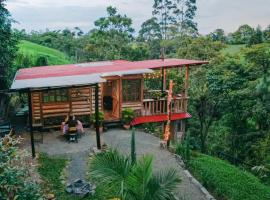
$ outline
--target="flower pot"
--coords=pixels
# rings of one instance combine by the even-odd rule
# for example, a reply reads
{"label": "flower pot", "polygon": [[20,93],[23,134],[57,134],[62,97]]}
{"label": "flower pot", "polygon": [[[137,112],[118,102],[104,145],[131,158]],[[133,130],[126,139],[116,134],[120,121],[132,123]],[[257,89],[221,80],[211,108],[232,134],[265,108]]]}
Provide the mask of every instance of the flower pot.
{"label": "flower pot", "polygon": [[123,125],[124,129],[129,130],[131,126],[129,125],[131,124],[125,124]]}

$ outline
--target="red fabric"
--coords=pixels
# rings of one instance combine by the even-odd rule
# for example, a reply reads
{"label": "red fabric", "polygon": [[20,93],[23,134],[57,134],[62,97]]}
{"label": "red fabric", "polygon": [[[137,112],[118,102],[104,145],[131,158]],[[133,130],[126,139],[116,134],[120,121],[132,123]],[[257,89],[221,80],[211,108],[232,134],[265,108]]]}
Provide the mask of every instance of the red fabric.
{"label": "red fabric", "polygon": [[95,62],[89,63],[89,66],[87,65],[88,63],[82,64],[85,66],[78,66],[81,64],[58,65],[54,66],[50,66],[36,67],[20,69],[16,76],[16,80],[29,79],[40,78],[55,77],[66,76],[81,75],[88,74],[103,73],[110,72],[123,71],[143,69],[155,69],[165,67],[171,67],[189,65],[197,65],[206,64],[209,62],[203,61],[190,60],[178,59],[168,59],[162,60],[149,60],[132,62],[123,60],[108,61],[104,61],[104,65],[102,62],[96,62],[97,64],[95,67]]}
{"label": "red fabric", "polygon": [[[158,115],[142,116],[138,117],[134,119],[131,123],[131,125],[136,125],[146,123],[154,122],[158,122],[167,121],[167,114],[160,114],[162,115]],[[177,120],[191,118],[191,115],[188,113],[173,113],[175,114],[171,114],[170,118],[172,121]]]}

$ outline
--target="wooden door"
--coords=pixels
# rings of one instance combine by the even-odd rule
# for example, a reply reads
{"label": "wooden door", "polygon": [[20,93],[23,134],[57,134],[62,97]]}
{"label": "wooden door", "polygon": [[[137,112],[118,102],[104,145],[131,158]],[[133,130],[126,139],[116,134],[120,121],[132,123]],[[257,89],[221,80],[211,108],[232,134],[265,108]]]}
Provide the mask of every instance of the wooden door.
{"label": "wooden door", "polygon": [[112,97],[113,101],[112,116],[115,118],[119,119],[120,117],[120,87],[119,80],[113,80],[112,83]]}

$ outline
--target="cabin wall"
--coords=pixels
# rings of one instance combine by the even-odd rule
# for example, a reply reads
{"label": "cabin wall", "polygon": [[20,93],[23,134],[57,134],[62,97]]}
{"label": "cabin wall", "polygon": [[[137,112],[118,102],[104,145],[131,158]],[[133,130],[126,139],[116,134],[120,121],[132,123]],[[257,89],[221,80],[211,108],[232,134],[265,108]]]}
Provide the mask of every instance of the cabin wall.
{"label": "cabin wall", "polygon": [[[79,119],[85,118],[82,120],[89,122],[89,118],[91,114],[94,109],[94,87],[86,87],[68,88],[68,100],[64,102],[53,102],[43,103],[43,95],[42,91],[36,91],[32,92],[32,104],[33,122],[33,126],[40,126],[49,127],[60,126],[61,123],[69,113],[73,114]],[[101,102],[100,104],[99,106],[101,106]]]}

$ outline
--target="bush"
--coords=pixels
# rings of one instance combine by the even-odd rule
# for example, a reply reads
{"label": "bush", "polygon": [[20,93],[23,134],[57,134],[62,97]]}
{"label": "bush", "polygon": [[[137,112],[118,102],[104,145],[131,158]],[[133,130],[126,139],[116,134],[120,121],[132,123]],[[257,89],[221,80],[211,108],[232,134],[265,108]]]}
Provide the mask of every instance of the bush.
{"label": "bush", "polygon": [[[104,120],[104,113],[103,112],[99,112],[99,120],[100,126],[103,124]],[[95,118],[95,113],[93,113],[90,117],[90,122],[95,125],[95,121],[96,123]]]}
{"label": "bush", "polygon": [[130,124],[132,120],[133,120],[135,116],[134,111],[130,108],[125,108],[127,109],[123,109],[122,114],[122,120],[124,124]]}
{"label": "bush", "polygon": [[194,176],[198,178],[203,185],[216,196],[221,199],[240,200],[256,200],[254,199],[263,200],[270,200],[270,188],[267,186],[261,183],[259,179],[253,175],[234,166],[225,161],[209,156],[200,154],[198,157],[194,158],[193,157],[189,163],[189,166]]}
{"label": "bush", "polygon": [[0,199],[9,199],[24,200],[26,199],[37,200],[42,198],[42,192],[39,186],[39,178],[34,166],[33,167],[32,159],[29,154],[25,151],[19,150],[18,147],[20,140],[7,136],[0,140]]}

